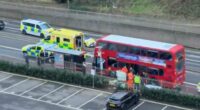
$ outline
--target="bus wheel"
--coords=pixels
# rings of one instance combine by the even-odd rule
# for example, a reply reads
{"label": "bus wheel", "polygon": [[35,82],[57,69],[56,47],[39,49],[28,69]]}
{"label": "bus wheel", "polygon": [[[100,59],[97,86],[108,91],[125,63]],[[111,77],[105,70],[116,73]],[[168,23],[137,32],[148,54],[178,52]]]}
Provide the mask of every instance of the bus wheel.
{"label": "bus wheel", "polygon": [[44,34],[40,34],[40,37],[43,38],[44,38]]}
{"label": "bus wheel", "polygon": [[24,31],[23,29],[22,34],[26,35],[27,34],[25,30]]}

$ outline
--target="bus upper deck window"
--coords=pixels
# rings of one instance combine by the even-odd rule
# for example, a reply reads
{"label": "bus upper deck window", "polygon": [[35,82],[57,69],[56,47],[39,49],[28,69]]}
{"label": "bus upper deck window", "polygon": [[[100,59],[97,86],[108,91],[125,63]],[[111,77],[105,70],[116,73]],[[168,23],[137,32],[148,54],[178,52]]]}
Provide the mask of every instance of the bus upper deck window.
{"label": "bus upper deck window", "polygon": [[148,57],[157,58],[158,58],[158,52],[157,51],[149,50],[148,49],[147,55]]}
{"label": "bus upper deck window", "polygon": [[139,55],[140,53],[140,49],[135,47],[132,47],[130,50],[131,55],[132,54]]}
{"label": "bus upper deck window", "polygon": [[161,52],[160,54],[160,58],[166,60],[171,60],[172,58],[171,54],[166,52]]}
{"label": "bus upper deck window", "polygon": [[123,45],[118,45],[117,47],[119,52],[127,53],[128,51],[128,47]]}
{"label": "bus upper deck window", "polygon": [[139,53],[143,56],[146,56],[147,54],[147,50],[143,49],[141,49],[141,53]]}
{"label": "bus upper deck window", "polygon": [[110,43],[109,45],[108,43],[108,49],[111,50],[117,50],[117,48],[116,44],[114,44]]}
{"label": "bus upper deck window", "polygon": [[107,47],[107,43],[105,42],[100,42],[96,45],[103,48],[101,49],[106,49]]}

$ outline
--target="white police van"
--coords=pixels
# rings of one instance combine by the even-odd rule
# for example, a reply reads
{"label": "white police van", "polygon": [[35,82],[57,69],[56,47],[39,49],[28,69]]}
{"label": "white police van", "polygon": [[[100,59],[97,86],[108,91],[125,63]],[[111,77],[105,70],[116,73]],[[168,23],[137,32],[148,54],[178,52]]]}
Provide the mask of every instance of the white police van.
{"label": "white police van", "polygon": [[41,37],[43,38],[49,36],[50,33],[54,30],[50,25],[45,22],[32,19],[24,19],[26,20],[22,20],[20,24],[20,30],[23,34],[27,34]]}

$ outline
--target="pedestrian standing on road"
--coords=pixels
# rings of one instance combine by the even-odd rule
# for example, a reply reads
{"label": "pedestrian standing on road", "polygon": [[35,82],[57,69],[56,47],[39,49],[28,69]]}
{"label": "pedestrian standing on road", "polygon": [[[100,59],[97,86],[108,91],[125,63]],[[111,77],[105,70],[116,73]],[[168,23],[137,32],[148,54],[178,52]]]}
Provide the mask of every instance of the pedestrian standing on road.
{"label": "pedestrian standing on road", "polygon": [[134,84],[133,82],[134,76],[132,70],[132,68],[130,68],[128,75],[127,86],[128,84],[128,90],[132,92],[133,90],[134,85],[133,87]]}
{"label": "pedestrian standing on road", "polygon": [[134,78],[135,84],[135,89],[138,91],[140,91],[141,78],[138,74],[137,75],[136,74]]}
{"label": "pedestrian standing on road", "polygon": [[28,54],[26,53],[24,53],[25,63],[26,61],[26,66],[29,66],[29,61]]}
{"label": "pedestrian standing on road", "polygon": [[41,59],[39,55],[37,57],[37,63],[39,67],[41,64]]}
{"label": "pedestrian standing on road", "polygon": [[45,56],[44,55],[44,51],[42,49],[39,56],[41,63],[42,64],[44,64],[44,60],[45,62],[44,58]]}

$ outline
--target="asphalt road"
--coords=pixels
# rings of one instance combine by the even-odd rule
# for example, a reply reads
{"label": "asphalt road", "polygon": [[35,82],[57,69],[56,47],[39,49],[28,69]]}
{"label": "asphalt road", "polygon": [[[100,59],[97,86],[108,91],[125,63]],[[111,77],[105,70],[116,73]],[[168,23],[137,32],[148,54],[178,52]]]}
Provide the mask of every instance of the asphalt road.
{"label": "asphalt road", "polygon": [[[105,110],[106,99],[107,100],[111,93],[92,89],[83,87],[66,84],[51,81],[33,78],[0,71],[0,110],[55,110]],[[147,110],[150,108],[153,110],[191,110],[188,108],[186,108],[157,102],[148,100],[141,99],[139,103],[131,108],[130,110]]]}

